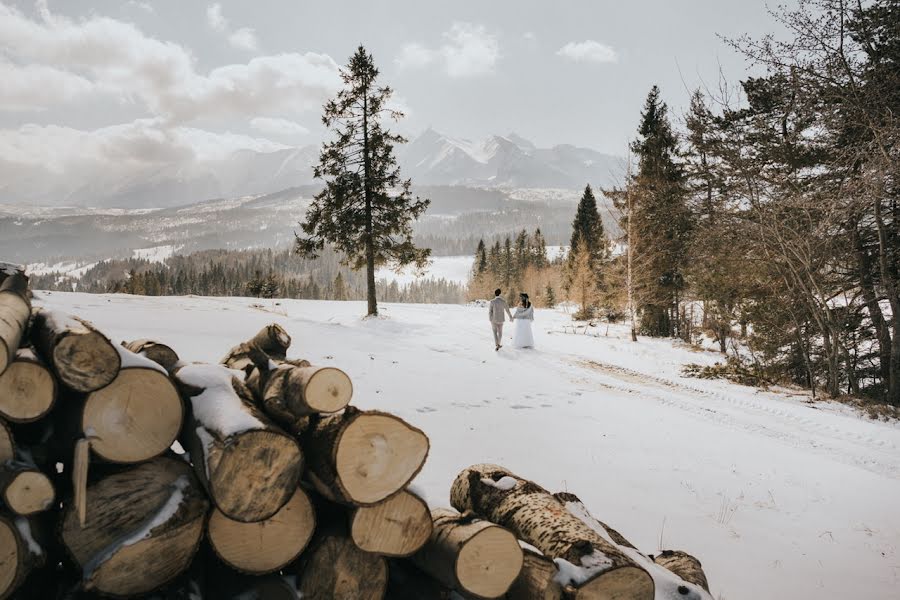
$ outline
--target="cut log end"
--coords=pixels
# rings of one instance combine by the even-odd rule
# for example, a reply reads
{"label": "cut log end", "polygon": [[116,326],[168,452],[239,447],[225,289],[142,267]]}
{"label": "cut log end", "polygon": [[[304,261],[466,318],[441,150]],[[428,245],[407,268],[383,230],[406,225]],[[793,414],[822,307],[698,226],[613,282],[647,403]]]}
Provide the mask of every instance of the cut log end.
{"label": "cut log end", "polygon": [[635,566],[623,566],[603,573],[595,578],[578,587],[573,596],[575,600],[606,600],[610,599],[623,600],[644,600],[654,598],[655,590],[653,580],[645,570]]}
{"label": "cut log end", "polygon": [[156,341],[144,339],[123,343],[125,348],[134,353],[139,354],[155,362],[168,371],[172,371],[179,360],[177,353],[169,346]]}
{"label": "cut log end", "polygon": [[25,423],[37,420],[49,413],[55,401],[57,390],[56,382],[48,368],[44,365],[28,350],[21,350],[17,353],[16,358],[0,376],[0,416],[15,422]]}
{"label": "cut log end", "polygon": [[229,519],[219,510],[214,510],[208,524],[208,537],[213,550],[222,561],[235,570],[252,574],[264,574],[279,570],[297,558],[309,542],[315,527],[315,514],[312,504],[304,491],[298,488],[288,503],[269,519],[253,523],[245,523]]}
{"label": "cut log end", "polygon": [[82,416],[82,428],[92,439],[92,447],[97,455],[112,462],[131,463],[143,461],[159,455],[172,445],[180,430],[183,418],[183,406],[178,392],[167,376],[156,370],[141,368],[126,368],[121,370],[111,384],[88,395]]}
{"label": "cut log end", "polygon": [[408,556],[419,550],[428,540],[432,532],[433,524],[430,512],[425,502],[414,494],[404,490],[390,498],[372,506],[356,508],[353,512],[350,527],[351,536],[355,544],[364,551],[394,557]]}
{"label": "cut log end", "polygon": [[312,410],[322,413],[332,413],[340,410],[348,405],[352,397],[353,387],[349,376],[342,370],[332,367],[306,367],[299,369],[301,375],[305,380],[303,391],[305,401]]}
{"label": "cut log end", "polygon": [[19,577],[18,571],[20,562],[20,556],[21,549],[19,545],[19,541],[15,531],[13,523],[5,519],[0,518],[0,598],[8,598],[10,594],[13,590]]}
{"label": "cut log end", "polygon": [[8,474],[8,479],[5,483],[5,488],[3,492],[3,501],[9,509],[18,515],[27,516],[41,512],[51,507],[55,498],[55,491],[52,483],[48,477],[39,471],[30,469]]}
{"label": "cut log end", "polygon": [[392,415],[371,412],[359,414],[344,430],[335,454],[335,469],[341,484],[350,500],[361,505],[376,503],[390,496],[407,484],[422,467],[429,449],[429,442],[424,433]]}
{"label": "cut log end", "polygon": [[327,532],[318,534],[313,546],[303,554],[298,568],[299,590],[301,598],[315,600],[381,600],[385,596],[388,580],[388,572],[386,560],[381,556],[365,552],[357,548],[349,538],[341,534]]}
{"label": "cut log end", "polygon": [[17,591],[23,584],[31,571],[45,563],[45,550],[35,541],[35,533],[29,520],[23,517],[11,518],[0,514],[0,600],[4,600],[19,597]]}
{"label": "cut log end", "polygon": [[509,531],[499,527],[487,527],[473,536],[460,549],[455,567],[456,577],[462,587],[470,593],[483,598],[496,598],[506,593],[520,573],[523,562],[523,556],[516,539]]}
{"label": "cut log end", "polygon": [[94,330],[87,330],[80,334],[65,336],[54,347],[52,353],[52,361],[61,381],[73,390],[83,392],[98,390],[110,384],[115,378],[121,364],[121,358],[116,350],[105,336]]}

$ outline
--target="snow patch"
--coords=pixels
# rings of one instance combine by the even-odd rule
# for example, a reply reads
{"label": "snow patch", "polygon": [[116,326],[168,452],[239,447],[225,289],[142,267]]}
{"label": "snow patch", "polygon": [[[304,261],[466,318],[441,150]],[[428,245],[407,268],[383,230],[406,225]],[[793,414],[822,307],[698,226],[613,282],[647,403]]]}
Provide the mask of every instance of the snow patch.
{"label": "snow patch", "polygon": [[486,478],[481,479],[481,482],[488,486],[496,488],[502,491],[507,491],[513,489],[519,481],[511,476],[505,476],[496,481]]}
{"label": "snow patch", "polygon": [[559,558],[553,560],[559,570],[553,580],[564,587],[568,585],[579,586],[611,567],[613,563],[603,554],[595,550],[591,554],[581,557],[581,565],[575,565],[565,559]]}
{"label": "snow patch", "polygon": [[184,247],[183,245],[176,246],[174,245],[163,245],[152,247],[132,250],[134,259],[142,259],[154,263],[162,263]]}
{"label": "snow patch", "polygon": [[146,357],[143,353],[136,353],[132,352],[120,344],[113,344],[120,356],[122,369],[129,368],[140,368],[154,370],[160,372],[168,377],[168,373],[162,366]]}
{"label": "snow patch", "polygon": [[39,556],[43,555],[43,550],[34,538],[31,529],[30,524],[27,519],[20,517],[15,519],[15,525],[23,540],[25,541],[29,551],[32,555]]}
{"label": "snow patch", "polygon": [[265,429],[265,424],[248,412],[241,399],[234,390],[232,383],[233,376],[243,380],[243,373],[223,366],[210,364],[192,364],[181,368],[178,372],[177,378],[189,386],[203,389],[202,393],[191,398],[194,417],[208,428],[221,432],[226,437],[252,429]]}

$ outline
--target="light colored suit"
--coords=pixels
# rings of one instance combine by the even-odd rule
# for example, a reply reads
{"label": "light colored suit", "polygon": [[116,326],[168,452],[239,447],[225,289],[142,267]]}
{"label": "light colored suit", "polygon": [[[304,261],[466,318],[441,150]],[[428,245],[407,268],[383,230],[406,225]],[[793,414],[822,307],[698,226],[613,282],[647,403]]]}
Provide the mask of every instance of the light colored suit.
{"label": "light colored suit", "polygon": [[496,347],[501,346],[503,327],[507,314],[512,321],[512,315],[506,301],[501,297],[498,296],[489,302],[489,319],[491,323]]}

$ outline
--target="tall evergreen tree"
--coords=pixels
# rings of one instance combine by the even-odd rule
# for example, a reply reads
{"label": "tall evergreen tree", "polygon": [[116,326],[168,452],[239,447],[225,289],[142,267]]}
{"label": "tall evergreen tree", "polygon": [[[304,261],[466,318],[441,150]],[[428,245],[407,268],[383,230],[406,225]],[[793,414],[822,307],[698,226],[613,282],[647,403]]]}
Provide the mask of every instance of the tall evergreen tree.
{"label": "tall evergreen tree", "polygon": [[488,262],[485,244],[483,239],[480,239],[477,247],[475,261],[475,270],[476,274],[480,275],[484,274],[488,267]]}
{"label": "tall evergreen tree", "polygon": [[685,284],[684,274],[687,258],[686,253],[691,225],[687,206],[683,172],[677,161],[677,138],[669,122],[666,105],[660,98],[659,88],[654,85],[647,97],[641,116],[638,139],[631,146],[638,159],[638,171],[629,183],[634,189],[630,218],[633,239],[629,239],[634,265],[632,275],[642,332],[655,336],[671,336],[680,334],[679,323],[680,296]]}
{"label": "tall evergreen tree", "polygon": [[[570,244],[572,250],[581,243],[583,249],[589,253],[591,268],[598,272],[604,261],[608,258],[609,250],[602,221],[598,210],[596,200],[590,185],[587,185],[579,202],[573,224],[573,229]],[[574,262],[574,251],[572,251],[570,260]]]}
{"label": "tall evergreen tree", "polygon": [[398,120],[403,114],[386,106],[393,92],[390,88],[376,86],[378,71],[370,54],[360,45],[341,74],[344,85],[335,98],[325,104],[322,122],[336,136],[323,144],[318,165],[314,169],[315,177],[325,181],[325,187],[314,199],[301,226],[306,237],[297,236],[296,250],[305,256],[314,257],[329,243],[345,255],[347,263],[355,270],[366,268],[368,315],[377,315],[375,271],[378,266],[388,264],[399,266],[412,264],[421,269],[426,265],[430,251],[415,247],[411,223],[427,210],[430,201],[413,196],[410,190],[411,180],[402,178],[394,154],[394,146],[407,140],[390,132],[380,124],[385,116]]}

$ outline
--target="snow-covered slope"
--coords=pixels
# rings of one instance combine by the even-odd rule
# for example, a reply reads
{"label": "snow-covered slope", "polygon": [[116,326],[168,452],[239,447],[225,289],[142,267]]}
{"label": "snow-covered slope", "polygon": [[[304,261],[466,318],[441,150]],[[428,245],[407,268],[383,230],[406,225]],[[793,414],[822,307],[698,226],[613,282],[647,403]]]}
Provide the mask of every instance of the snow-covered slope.
{"label": "snow-covered slope", "polygon": [[273,320],[283,324],[295,340],[289,355],[344,368],[354,380],[356,406],[390,410],[426,430],[433,444],[427,465],[415,483],[433,507],[447,504],[450,484],[460,469],[475,462],[496,462],[553,490],[576,492],[594,515],[613,526],[647,553],[667,548],[688,550],[702,560],[716,598],[731,600],[864,598],[869,600],[896,599],[900,576],[900,426],[866,420],[841,404],[808,403],[805,394],[764,392],[723,382],[681,378],[680,365],[689,362],[711,364],[719,357],[661,340],[629,341],[624,327],[598,328],[589,335],[563,333],[570,320],[561,312],[537,311],[535,351],[494,350],[484,307],[384,305],[385,319],[361,320],[362,303],[299,301],[260,302],[254,299],[105,296],[38,292],[36,302],[85,316],[116,338],[155,337],[173,346],[187,360],[217,361],[226,349]]}

